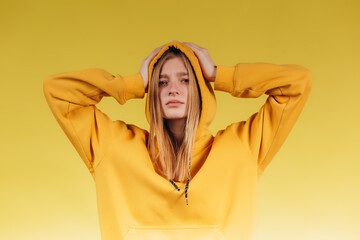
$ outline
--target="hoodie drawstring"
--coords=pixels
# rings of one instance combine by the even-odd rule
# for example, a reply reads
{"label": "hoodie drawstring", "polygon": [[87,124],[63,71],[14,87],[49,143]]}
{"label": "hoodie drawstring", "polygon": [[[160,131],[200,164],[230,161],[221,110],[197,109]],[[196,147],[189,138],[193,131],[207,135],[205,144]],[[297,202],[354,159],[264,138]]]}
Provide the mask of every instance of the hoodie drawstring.
{"label": "hoodie drawstring", "polygon": [[186,203],[188,206],[188,201],[187,194],[189,183],[189,178],[187,178],[187,184],[186,182],[185,193]]}
{"label": "hoodie drawstring", "polygon": [[[187,199],[188,193],[187,195],[189,183],[189,178],[187,178],[187,182],[185,188],[185,193],[186,205],[188,205],[188,197]],[[173,180],[169,179],[169,180],[175,188],[179,191],[180,191],[180,190],[176,184]]]}
{"label": "hoodie drawstring", "polygon": [[173,180],[169,179],[169,180],[178,191],[180,191],[180,190],[176,184],[177,183],[173,182]]}

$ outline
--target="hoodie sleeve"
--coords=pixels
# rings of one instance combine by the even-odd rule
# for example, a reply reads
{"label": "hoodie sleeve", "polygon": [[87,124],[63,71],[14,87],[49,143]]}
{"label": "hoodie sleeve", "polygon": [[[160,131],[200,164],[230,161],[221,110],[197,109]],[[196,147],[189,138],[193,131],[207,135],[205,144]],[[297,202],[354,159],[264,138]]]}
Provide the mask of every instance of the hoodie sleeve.
{"label": "hoodie sleeve", "polygon": [[312,75],[307,69],[298,65],[279,65],[264,63],[239,63],[234,67],[218,66],[214,89],[224,91],[230,93],[233,97],[251,98],[255,98],[265,94],[269,95],[265,103],[258,112],[254,114],[246,121],[231,124],[228,128],[239,137],[242,142],[248,145],[250,151],[258,163],[258,171],[259,177],[284,142],[303,108],[311,88]]}
{"label": "hoodie sleeve", "polygon": [[[95,105],[105,96],[113,96],[120,104],[124,104],[128,100],[134,98],[142,98],[144,95],[144,87],[141,75],[142,74],[138,73],[132,76],[124,77],[117,75],[115,76],[101,69],[95,68],[73,72],[57,74],[46,78],[43,84],[44,95],[56,119],[90,171],[93,175],[94,168],[104,155],[107,147],[111,141],[112,136],[115,123],[105,114],[100,111]],[[127,126],[124,122],[118,121],[116,125],[117,131],[124,134],[128,131]]]}

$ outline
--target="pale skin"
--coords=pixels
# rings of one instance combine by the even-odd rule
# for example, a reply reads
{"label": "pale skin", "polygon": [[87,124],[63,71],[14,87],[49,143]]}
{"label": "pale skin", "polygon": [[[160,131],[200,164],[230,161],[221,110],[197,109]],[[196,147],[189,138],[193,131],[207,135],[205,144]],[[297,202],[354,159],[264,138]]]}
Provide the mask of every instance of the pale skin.
{"label": "pale skin", "polygon": [[[167,124],[176,141],[181,142],[184,136],[184,132],[183,130],[186,123],[188,94],[189,85],[187,71],[183,60],[179,58],[173,58],[166,61],[161,69],[159,81],[159,96],[162,108],[163,117],[166,119]],[[193,43],[187,42],[181,42],[183,43],[193,50],[198,59],[206,81],[214,82],[216,77],[216,67],[207,49],[201,47]],[[163,46],[160,46],[148,55],[142,62],[140,69],[146,92],[147,91],[148,85],[148,67],[151,61],[159,52]]]}

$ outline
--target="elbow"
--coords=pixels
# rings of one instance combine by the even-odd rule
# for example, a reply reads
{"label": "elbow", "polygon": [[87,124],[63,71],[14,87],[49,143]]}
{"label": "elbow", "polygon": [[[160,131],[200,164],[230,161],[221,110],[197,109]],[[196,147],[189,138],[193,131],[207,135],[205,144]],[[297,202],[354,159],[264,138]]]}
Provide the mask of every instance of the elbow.
{"label": "elbow", "polygon": [[54,92],[56,88],[56,79],[55,75],[53,75],[48,77],[43,80],[43,92],[46,98],[48,98],[53,95]]}
{"label": "elbow", "polygon": [[297,75],[297,81],[300,86],[299,86],[302,91],[300,92],[305,93],[310,92],[310,91],[312,87],[312,74],[310,70],[304,67],[299,65],[295,65],[297,69],[298,74]]}
{"label": "elbow", "polygon": [[48,94],[51,90],[50,91],[52,84],[52,80],[49,76],[48,78],[44,79],[43,84],[43,91],[45,96],[49,95]]}
{"label": "elbow", "polygon": [[312,74],[308,69],[304,68],[303,69],[303,79],[305,91],[308,92],[311,90],[312,84]]}

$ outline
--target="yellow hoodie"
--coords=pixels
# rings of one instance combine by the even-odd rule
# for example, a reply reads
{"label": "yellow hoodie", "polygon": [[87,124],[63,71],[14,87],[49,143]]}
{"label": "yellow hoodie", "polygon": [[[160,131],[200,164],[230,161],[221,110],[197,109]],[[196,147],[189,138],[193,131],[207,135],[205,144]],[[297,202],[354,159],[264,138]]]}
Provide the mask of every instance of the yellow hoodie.
{"label": "yellow hoodie", "polygon": [[[191,177],[188,189],[188,206],[185,201],[185,183],[175,182],[180,192],[166,179],[155,171],[146,147],[148,131],[119,120],[113,121],[95,106],[105,96],[113,96],[121,105],[131,98],[143,98],[145,94],[141,73],[130,76],[113,75],[106,71],[96,68],[50,76],[44,82],[44,93],[52,112],[90,171],[95,181],[100,225],[102,240],[138,239],[145,240],[210,239],[249,240],[252,235],[258,178],[274,156],[286,138],[299,115],[309,94],[311,86],[311,73],[306,69],[297,65],[279,65],[263,63],[240,63],[235,66],[217,66],[217,74],[213,89],[227,92],[238,98],[255,98],[265,94],[269,95],[261,109],[247,120],[234,123],[217,132],[215,138],[207,128],[215,115],[216,103],[212,87],[204,78],[198,60],[192,50],[180,42],[174,41],[165,45],[149,65],[149,80],[156,60],[172,45],[184,52],[191,62],[198,80],[202,102],[202,111],[194,145],[191,167]],[[148,118],[149,103],[147,97],[146,112]]]}

